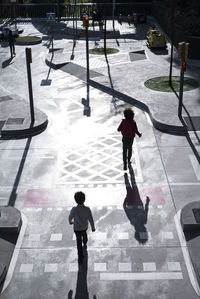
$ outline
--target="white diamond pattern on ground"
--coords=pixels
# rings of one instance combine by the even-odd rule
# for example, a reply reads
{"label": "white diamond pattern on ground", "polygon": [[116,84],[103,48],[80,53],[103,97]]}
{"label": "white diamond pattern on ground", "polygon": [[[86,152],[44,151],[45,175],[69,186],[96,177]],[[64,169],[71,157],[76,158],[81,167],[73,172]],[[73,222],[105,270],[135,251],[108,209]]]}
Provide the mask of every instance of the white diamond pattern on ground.
{"label": "white diamond pattern on ground", "polygon": [[[111,135],[106,137],[100,137],[86,146],[79,149],[75,152],[75,150],[67,148],[64,153],[61,154],[60,165],[60,169],[59,176],[57,180],[57,185],[64,184],[83,184],[83,186],[90,184],[124,184],[123,168],[122,157],[121,135]],[[143,182],[140,163],[137,148],[135,142],[133,149],[132,166],[136,180],[136,182]]]}

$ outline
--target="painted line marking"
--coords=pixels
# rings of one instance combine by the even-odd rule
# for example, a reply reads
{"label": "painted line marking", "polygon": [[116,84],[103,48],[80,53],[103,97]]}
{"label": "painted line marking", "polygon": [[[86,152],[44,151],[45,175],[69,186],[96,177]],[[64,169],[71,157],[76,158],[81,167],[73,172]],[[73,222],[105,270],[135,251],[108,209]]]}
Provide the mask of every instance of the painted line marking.
{"label": "painted line marking", "polygon": [[33,270],[33,264],[21,264],[19,272],[22,273],[31,273]]}
{"label": "painted line marking", "polygon": [[147,121],[150,125],[152,128],[153,126],[153,125],[150,117],[148,113],[146,111],[145,113]]}
{"label": "painted line marking", "polygon": [[129,272],[133,269],[131,269],[132,267],[131,263],[119,263],[118,266],[118,270],[121,272],[125,271]]}
{"label": "painted line marking", "polygon": [[174,237],[173,232],[162,232],[162,239],[174,239]]}
{"label": "painted line marking", "polygon": [[15,267],[18,257],[22,243],[24,236],[27,225],[27,221],[28,222],[26,217],[21,211],[22,224],[19,235],[17,241],[12,257],[8,270],[1,294],[3,293],[8,286],[12,278]]}
{"label": "painted line marking", "polygon": [[58,264],[46,264],[45,267],[44,272],[57,272],[58,268]]}
{"label": "painted line marking", "polygon": [[179,210],[174,217],[174,219],[176,226],[177,231],[180,243],[186,266],[190,280],[193,287],[198,296],[200,296],[200,290],[195,273],[193,266],[191,262],[190,256],[188,251],[186,241],[183,233],[182,228],[180,224],[180,218],[181,210]]}
{"label": "painted line marking", "polygon": [[77,272],[78,270],[78,264],[76,263],[70,263],[69,266],[69,272]]}
{"label": "painted line marking", "polygon": [[59,234],[51,234],[50,241],[61,241],[63,236],[63,234],[61,233],[57,233]]}
{"label": "painted line marking", "polygon": [[181,271],[181,267],[179,262],[169,262],[167,263],[168,267],[168,270],[171,271]]}
{"label": "painted line marking", "polygon": [[29,234],[29,241],[40,241],[40,234]]}
{"label": "painted line marking", "polygon": [[138,280],[178,280],[182,280],[183,278],[182,272],[160,272],[154,273],[156,272],[142,273],[128,273],[122,272],[124,273],[100,273],[100,280],[108,280],[112,281],[123,280],[133,280],[131,281]]}
{"label": "painted line marking", "polygon": [[171,186],[191,186],[200,185],[200,182],[193,182],[195,183],[191,182],[191,183],[186,182],[182,182],[180,183],[170,183]]}
{"label": "painted line marking", "polygon": [[128,240],[129,238],[129,233],[127,232],[123,232],[121,233],[117,233],[117,239],[120,240]]}
{"label": "painted line marking", "polygon": [[94,272],[107,271],[107,264],[105,263],[94,263]]}
{"label": "painted line marking", "polygon": [[198,181],[199,179],[200,181],[200,166],[195,156],[193,155],[189,155],[189,158],[192,165],[194,171]]}
{"label": "painted line marking", "polygon": [[154,263],[143,263],[143,271],[150,271],[148,272],[152,271],[156,271],[156,264]]}
{"label": "painted line marking", "polygon": [[93,235],[93,237],[95,240],[99,240],[103,241],[106,240],[107,234],[108,233],[95,233],[97,234]]}

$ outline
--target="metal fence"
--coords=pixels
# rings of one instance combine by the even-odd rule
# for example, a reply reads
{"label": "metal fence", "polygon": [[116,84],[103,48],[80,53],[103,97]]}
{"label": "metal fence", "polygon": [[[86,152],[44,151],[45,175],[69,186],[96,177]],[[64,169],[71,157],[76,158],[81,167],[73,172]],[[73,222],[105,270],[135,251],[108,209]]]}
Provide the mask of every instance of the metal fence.
{"label": "metal fence", "polygon": [[[87,3],[65,4],[58,4],[60,5],[49,3],[41,3],[33,4],[35,3],[23,4],[0,4],[0,19],[11,18],[46,18],[46,13],[51,12],[55,12],[57,18],[63,17],[70,18],[74,15],[80,17],[86,10],[90,15],[95,7],[103,17],[105,14],[107,17],[112,16],[113,10],[113,3]],[[115,3],[115,13],[116,17],[119,13],[125,14],[123,15],[131,14],[134,12],[144,12],[150,15],[152,6],[150,2],[134,2],[130,3]]]}

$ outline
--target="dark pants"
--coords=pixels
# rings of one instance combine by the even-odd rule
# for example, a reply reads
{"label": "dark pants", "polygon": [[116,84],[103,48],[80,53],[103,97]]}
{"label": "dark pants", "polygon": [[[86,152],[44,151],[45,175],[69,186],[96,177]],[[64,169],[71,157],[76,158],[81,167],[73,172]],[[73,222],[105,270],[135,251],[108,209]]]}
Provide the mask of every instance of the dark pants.
{"label": "dark pants", "polygon": [[128,157],[128,162],[130,162],[132,155],[132,147],[134,138],[130,138],[124,137],[122,138],[123,148],[123,161],[125,165],[127,163],[127,159]]}
{"label": "dark pants", "polygon": [[15,55],[15,46],[13,42],[9,42],[10,52],[12,58],[13,54]]}
{"label": "dark pants", "polygon": [[82,241],[84,245],[86,245],[88,240],[87,235],[87,234],[86,230],[82,230],[84,231],[75,231],[77,243],[78,256],[79,258],[83,258],[83,254]]}

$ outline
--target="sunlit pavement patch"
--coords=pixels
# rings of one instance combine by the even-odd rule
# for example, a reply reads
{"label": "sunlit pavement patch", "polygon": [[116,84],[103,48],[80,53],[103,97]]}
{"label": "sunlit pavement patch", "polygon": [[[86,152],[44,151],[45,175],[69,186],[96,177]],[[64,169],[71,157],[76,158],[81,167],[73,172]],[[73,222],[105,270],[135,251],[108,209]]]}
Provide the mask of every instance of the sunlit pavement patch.
{"label": "sunlit pavement patch", "polygon": [[[57,189],[28,189],[27,192],[25,201],[23,207],[26,208],[34,207],[35,208],[49,208],[54,207],[60,210],[63,207],[67,207],[68,205],[67,201],[66,200],[66,194],[64,191]],[[160,206],[165,205],[165,201],[163,192],[161,187],[144,187],[146,188],[141,188],[139,191],[142,202],[145,203],[147,195],[150,199],[150,201],[149,205],[151,205]],[[137,203],[133,203],[133,205],[137,205]]]}

